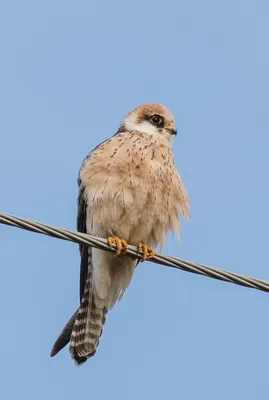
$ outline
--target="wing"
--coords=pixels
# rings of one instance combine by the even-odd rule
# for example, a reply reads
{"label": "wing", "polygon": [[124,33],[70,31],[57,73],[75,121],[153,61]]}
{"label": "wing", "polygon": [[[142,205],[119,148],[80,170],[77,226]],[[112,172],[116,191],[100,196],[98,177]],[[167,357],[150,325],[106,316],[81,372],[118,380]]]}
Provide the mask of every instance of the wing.
{"label": "wing", "polygon": [[[87,215],[89,211],[89,205],[87,206],[85,195],[85,188],[82,184],[80,178],[78,180],[79,191],[78,200],[77,223],[77,231],[83,233],[87,233],[86,223]],[[92,248],[84,245],[80,244],[79,248],[80,248],[81,261],[80,268],[80,302],[82,299],[85,287],[85,284],[87,280],[89,264],[89,260],[91,257]]]}
{"label": "wing", "polygon": [[[93,338],[97,341],[100,335],[99,324],[102,328],[103,312],[97,312],[93,303],[92,284],[92,248],[84,245],[80,245],[81,262],[80,267],[80,306],[75,319],[70,338],[70,353],[77,363],[80,364],[86,361],[88,357],[94,355],[95,351],[92,351],[92,342]],[[90,211],[89,204],[87,204],[86,195],[86,191],[80,179],[78,179],[79,192],[78,199],[77,228],[78,232],[87,233],[87,216]],[[98,322],[99,322],[97,332],[93,332],[92,324]]]}
{"label": "wing", "polygon": [[[86,319],[91,308],[91,279],[92,273],[91,256],[92,248],[80,244],[81,265],[80,268],[80,306],[72,316],[62,330],[51,351],[51,357],[55,356],[59,351],[69,343],[73,329],[79,332],[85,328],[84,324],[81,324],[81,320]],[[77,230],[83,233],[87,233],[86,225],[87,211],[87,205],[85,197],[85,189],[78,179],[79,190],[78,201],[77,224]]]}

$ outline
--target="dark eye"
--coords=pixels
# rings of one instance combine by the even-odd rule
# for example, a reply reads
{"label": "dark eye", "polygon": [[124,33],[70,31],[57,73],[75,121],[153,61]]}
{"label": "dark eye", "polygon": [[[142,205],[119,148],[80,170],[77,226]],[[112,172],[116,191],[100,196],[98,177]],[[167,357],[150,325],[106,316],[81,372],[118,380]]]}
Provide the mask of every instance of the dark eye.
{"label": "dark eye", "polygon": [[164,120],[163,119],[161,116],[157,115],[154,115],[150,117],[150,122],[155,125],[159,127],[162,127],[163,125]]}

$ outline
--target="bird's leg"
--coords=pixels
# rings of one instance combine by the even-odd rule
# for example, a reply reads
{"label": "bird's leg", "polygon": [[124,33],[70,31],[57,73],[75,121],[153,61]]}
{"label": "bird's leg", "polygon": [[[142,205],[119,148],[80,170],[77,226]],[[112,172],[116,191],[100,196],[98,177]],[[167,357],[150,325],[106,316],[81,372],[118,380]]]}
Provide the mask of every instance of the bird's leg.
{"label": "bird's leg", "polygon": [[109,246],[113,246],[113,244],[116,244],[116,251],[115,256],[120,256],[120,254],[128,249],[128,245],[126,241],[115,236],[112,236],[108,238],[107,241],[109,245]]}
{"label": "bird's leg", "polygon": [[138,244],[137,242],[137,247],[138,251],[143,253],[142,260],[142,261],[146,261],[144,260],[154,257],[156,253],[155,252],[153,248],[144,244],[140,242]]}

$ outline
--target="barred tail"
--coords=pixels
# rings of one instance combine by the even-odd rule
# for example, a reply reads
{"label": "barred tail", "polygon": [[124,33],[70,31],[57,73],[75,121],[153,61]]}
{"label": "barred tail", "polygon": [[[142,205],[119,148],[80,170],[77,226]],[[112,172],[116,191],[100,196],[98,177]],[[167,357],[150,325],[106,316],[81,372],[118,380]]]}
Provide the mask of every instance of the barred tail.
{"label": "barred tail", "polygon": [[50,355],[52,358],[70,342],[70,352],[77,364],[81,364],[94,355],[98,346],[106,316],[107,311],[105,308],[101,309],[95,306],[94,302],[92,302],[90,314],[85,306],[87,305],[82,301],[80,308],[74,313],[65,326],[52,348]]}
{"label": "barred tail", "polygon": [[[55,343],[51,351],[51,357],[55,356],[58,352],[70,342],[69,350],[72,357],[78,364],[81,364],[94,355],[99,342],[105,320],[107,309],[104,307],[97,306],[94,300],[94,295],[92,292],[92,285],[91,252],[91,248],[87,249],[82,252],[81,261],[81,272],[81,301],[79,309],[74,313],[65,326]],[[85,273],[87,270],[87,276]]]}
{"label": "barred tail", "polygon": [[87,359],[91,357],[95,354],[102,332],[103,326],[105,322],[106,310],[105,308],[97,308],[95,304],[93,299],[91,299],[91,307],[86,307],[86,304],[82,301],[81,306],[78,312],[77,317],[72,330],[70,341],[70,345],[69,349],[72,356],[75,361],[79,364],[84,363]]}

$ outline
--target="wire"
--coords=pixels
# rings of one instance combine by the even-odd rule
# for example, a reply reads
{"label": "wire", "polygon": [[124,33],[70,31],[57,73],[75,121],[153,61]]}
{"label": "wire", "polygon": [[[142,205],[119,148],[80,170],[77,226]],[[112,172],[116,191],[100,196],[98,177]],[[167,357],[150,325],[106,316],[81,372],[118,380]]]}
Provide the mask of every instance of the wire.
{"label": "wire", "polygon": [[[194,262],[179,259],[174,257],[157,253],[154,257],[148,260],[155,263],[197,274],[220,280],[255,289],[267,292],[269,292],[269,282],[264,280],[258,279],[243,275],[208,266]],[[116,247],[115,245],[112,246],[108,245],[107,240],[82,233],[77,232],[73,232],[69,230],[52,226],[45,224],[3,213],[0,213],[0,223],[11,226],[46,235],[56,238],[71,241],[76,243],[94,247],[108,251],[115,251]],[[138,252],[137,247],[129,245],[128,249],[125,252],[139,259],[142,259],[142,254]]]}

